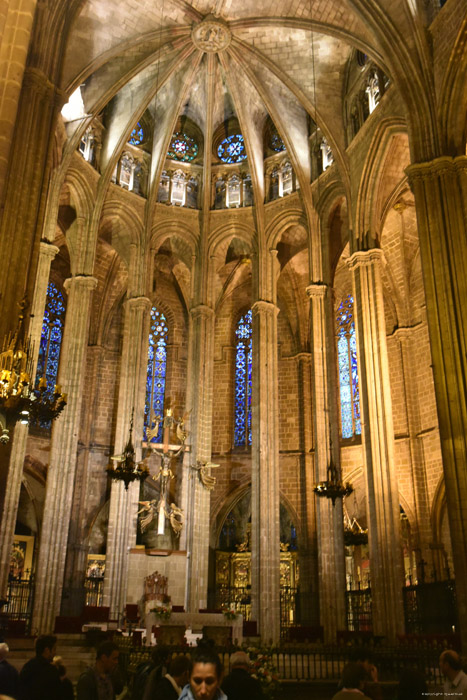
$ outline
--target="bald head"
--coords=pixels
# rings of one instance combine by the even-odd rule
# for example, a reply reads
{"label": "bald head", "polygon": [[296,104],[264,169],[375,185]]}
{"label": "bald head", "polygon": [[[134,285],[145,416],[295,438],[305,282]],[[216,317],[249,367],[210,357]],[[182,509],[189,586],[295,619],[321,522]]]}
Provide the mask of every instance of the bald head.
{"label": "bald head", "polygon": [[0,643],[0,661],[3,661],[6,657],[9,652],[9,648],[7,644],[5,643]]}
{"label": "bald head", "polygon": [[233,668],[241,668],[250,669],[250,659],[247,653],[243,651],[237,651],[232,654],[230,658],[230,666],[233,670]]}

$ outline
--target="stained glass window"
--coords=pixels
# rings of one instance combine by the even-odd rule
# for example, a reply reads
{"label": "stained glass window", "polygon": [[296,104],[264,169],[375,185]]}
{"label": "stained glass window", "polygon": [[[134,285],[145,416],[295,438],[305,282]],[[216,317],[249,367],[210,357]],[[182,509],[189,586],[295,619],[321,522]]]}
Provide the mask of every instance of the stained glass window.
{"label": "stained glass window", "polygon": [[[52,396],[57,380],[61,345],[65,316],[65,308],[63,295],[58,289],[54,283],[50,282],[47,289],[47,295],[39,349],[38,363],[37,367],[35,384],[36,388],[43,377],[46,379],[47,383],[46,395]],[[50,429],[51,425],[51,421],[40,421],[39,427]]]}
{"label": "stained glass window", "polygon": [[243,136],[240,134],[234,134],[224,139],[220,144],[217,151],[219,159],[226,163],[235,163],[243,161],[247,158]]}
{"label": "stained glass window", "polygon": [[353,297],[349,295],[340,304],[337,314],[337,336],[341,415],[342,433],[342,438],[348,438],[361,433],[358,369],[357,362],[357,352],[353,305]]}
{"label": "stained glass window", "polygon": [[[145,409],[144,432],[144,439],[147,440],[147,435],[146,430],[149,425],[150,419],[151,407],[155,416],[162,418],[164,405],[166,374],[167,342],[168,330],[167,322],[164,314],[153,307],[151,310],[151,323],[149,337]],[[155,442],[162,442],[162,420],[160,425],[159,434],[152,440]]]}
{"label": "stained glass window", "polygon": [[138,145],[142,143],[144,134],[143,133],[143,129],[140,123],[138,122],[136,126],[133,130],[129,139],[129,143],[133,145]]}
{"label": "stained glass window", "polygon": [[277,152],[281,152],[285,150],[285,146],[281,138],[277,132],[273,132],[270,139],[270,148],[275,151]]}
{"label": "stained glass window", "polygon": [[181,132],[175,132],[172,137],[168,152],[168,158],[181,161],[191,161],[198,155],[198,145],[194,139],[186,134]]}
{"label": "stained glass window", "polygon": [[234,442],[236,447],[246,447],[251,445],[251,408],[252,386],[252,312],[250,309],[245,315],[241,317],[237,324],[236,333],[236,363],[235,386],[235,428],[234,432],[235,438]]}

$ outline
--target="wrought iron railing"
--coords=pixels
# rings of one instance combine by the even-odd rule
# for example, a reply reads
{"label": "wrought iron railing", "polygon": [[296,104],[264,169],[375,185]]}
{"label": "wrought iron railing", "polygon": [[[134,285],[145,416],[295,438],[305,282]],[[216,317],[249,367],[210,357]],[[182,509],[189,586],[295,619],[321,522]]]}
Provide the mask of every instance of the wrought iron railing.
{"label": "wrought iron railing", "polygon": [[[353,658],[354,647],[314,645],[297,647],[288,646],[267,652],[272,654],[272,660],[277,669],[280,679],[286,681],[336,681],[336,686],[341,677],[344,666]],[[375,647],[372,651],[373,661],[377,668],[380,682],[397,682],[402,669],[415,668],[421,672],[430,686],[440,686],[442,682],[439,666],[439,657],[440,649],[436,648],[396,646],[398,647]],[[132,646],[130,638],[115,638],[119,646],[122,663],[130,676],[135,672],[139,665],[150,659],[152,649]],[[226,649],[216,648],[227,674],[229,668],[229,664],[232,647]],[[173,654],[186,653],[187,647],[168,647]]]}
{"label": "wrought iron railing", "polygon": [[358,632],[372,632],[372,607],[371,588],[351,590],[346,590],[347,627],[349,631]]}
{"label": "wrought iron railing", "polygon": [[458,621],[455,580],[447,580],[422,583],[404,587],[403,594],[406,630],[407,634],[447,634],[454,633],[458,628]]}
{"label": "wrought iron railing", "polygon": [[[31,629],[31,623],[34,595],[34,575],[25,570],[23,578],[10,578],[8,583],[7,598],[7,603],[3,610],[3,614],[4,618],[15,623],[25,622],[21,627],[25,634],[29,634]],[[17,626],[19,631],[19,623]]]}
{"label": "wrought iron railing", "polygon": [[103,602],[103,591],[104,577],[86,577],[84,585],[85,593],[85,606],[102,606]]}

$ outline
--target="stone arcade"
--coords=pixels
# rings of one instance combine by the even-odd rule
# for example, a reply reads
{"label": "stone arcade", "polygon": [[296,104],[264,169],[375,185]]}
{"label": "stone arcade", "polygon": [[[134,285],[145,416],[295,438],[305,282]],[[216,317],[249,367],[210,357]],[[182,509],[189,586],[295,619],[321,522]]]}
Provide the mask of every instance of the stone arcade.
{"label": "stone arcade", "polygon": [[[403,588],[456,578],[458,630],[467,646],[467,267],[466,205],[467,7],[461,0],[281,0],[152,0],[4,0],[0,9],[0,239],[4,258],[0,271],[0,340],[16,327],[19,301],[28,295],[27,324],[37,374],[69,394],[66,408],[54,423],[10,426],[11,442],[0,446],[0,595],[11,598],[13,578],[35,582],[31,630],[52,631],[57,616],[79,616],[85,602],[109,608],[111,620],[120,618],[127,604],[142,604],[145,578],[157,571],[166,578],[171,601],[191,615],[228,605],[255,623],[262,639],[275,641],[301,625],[333,641],[342,630],[369,630],[392,641],[405,630]],[[133,413],[135,460],[141,461],[153,414],[161,418],[169,406],[177,417],[187,411],[187,449],[173,459],[166,503],[180,506],[185,521],[178,537],[164,517],[141,529],[137,503],[161,500],[161,479],[125,485],[107,478],[110,457],[124,452]],[[331,462],[355,491],[342,502],[315,497],[313,486],[325,478]],[[372,584],[367,607],[356,612],[352,591]],[[344,522],[357,522],[360,543],[345,539]],[[448,616],[425,631],[450,631]],[[154,476],[161,457],[153,453],[146,462]]]}

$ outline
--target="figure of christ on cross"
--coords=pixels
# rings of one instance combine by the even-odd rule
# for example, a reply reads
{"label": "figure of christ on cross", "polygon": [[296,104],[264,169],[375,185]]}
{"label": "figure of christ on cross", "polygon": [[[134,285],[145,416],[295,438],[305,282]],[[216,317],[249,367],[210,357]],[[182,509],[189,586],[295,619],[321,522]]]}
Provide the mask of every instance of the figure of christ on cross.
{"label": "figure of christ on cross", "polygon": [[[157,535],[163,535],[165,528],[165,516],[169,516],[171,524],[177,535],[182,529],[178,527],[183,520],[182,511],[173,502],[169,510],[167,506],[167,498],[169,490],[169,483],[175,476],[172,470],[172,461],[178,457],[183,451],[189,451],[189,447],[184,445],[189,432],[184,429],[184,422],[189,414],[185,414],[180,420],[176,420],[172,413],[172,409],[168,408],[163,421],[163,443],[150,443],[151,438],[158,434],[160,420],[151,415],[152,428],[148,430],[148,448],[158,455],[161,461],[158,473],[152,477],[154,481],[160,480],[160,492],[158,501],[145,501],[140,503],[143,507],[138,513],[146,512],[146,516],[142,516],[141,523],[143,531],[157,515],[158,519]],[[175,425],[180,444],[170,444],[170,431]],[[174,512],[177,517],[173,516]]]}

